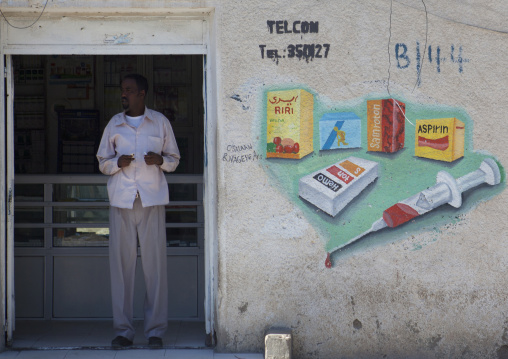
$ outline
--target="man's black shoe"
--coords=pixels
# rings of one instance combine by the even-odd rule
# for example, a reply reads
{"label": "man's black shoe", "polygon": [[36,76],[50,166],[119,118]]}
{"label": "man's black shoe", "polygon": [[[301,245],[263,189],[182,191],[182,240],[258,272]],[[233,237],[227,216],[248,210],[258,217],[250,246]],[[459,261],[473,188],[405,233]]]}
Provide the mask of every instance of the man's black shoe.
{"label": "man's black shoe", "polygon": [[112,347],[115,349],[119,349],[128,347],[132,345],[133,343],[132,341],[125,337],[121,336],[118,336],[112,340]]}
{"label": "man's black shoe", "polygon": [[162,348],[163,344],[162,339],[158,337],[149,337],[148,344],[149,348],[154,349]]}

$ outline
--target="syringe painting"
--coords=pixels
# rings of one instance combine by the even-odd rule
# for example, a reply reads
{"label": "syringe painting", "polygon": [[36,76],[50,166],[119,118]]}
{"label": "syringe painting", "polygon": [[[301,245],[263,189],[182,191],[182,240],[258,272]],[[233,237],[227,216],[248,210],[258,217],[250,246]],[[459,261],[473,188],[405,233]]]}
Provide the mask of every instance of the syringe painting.
{"label": "syringe painting", "polygon": [[302,88],[265,89],[262,107],[260,151],[267,153],[263,165],[275,185],[301,210],[323,239],[327,267],[351,250],[358,250],[406,237],[410,233],[433,230],[440,231],[444,225],[458,222],[464,213],[501,192],[506,187],[504,170],[495,155],[473,148],[473,120],[464,110],[443,105],[411,103],[401,96],[389,98],[373,94],[330,105],[319,101],[320,96],[310,89]]}

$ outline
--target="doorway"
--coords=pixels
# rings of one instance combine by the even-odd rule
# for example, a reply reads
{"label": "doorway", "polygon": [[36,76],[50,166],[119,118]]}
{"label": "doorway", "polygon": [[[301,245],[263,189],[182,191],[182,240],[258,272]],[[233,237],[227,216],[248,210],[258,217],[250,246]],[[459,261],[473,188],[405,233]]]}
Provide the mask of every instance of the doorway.
{"label": "doorway", "polygon": [[[172,124],[182,157],[181,163],[175,172],[166,176],[172,201],[166,208],[168,272],[170,294],[169,319],[173,328],[192,328],[205,336],[204,298],[205,294],[203,183],[204,142],[203,55],[12,55],[14,91],[14,247],[17,330],[14,339],[14,348],[18,334],[24,338],[35,327],[48,334],[51,328],[71,327],[79,333],[84,328],[110,321],[111,307],[107,246],[109,233],[108,220],[107,177],[100,174],[95,155],[102,131],[111,117],[121,111],[119,86],[122,77],[129,73],[141,73],[149,80],[148,107],[163,113]],[[142,319],[144,288],[141,268],[138,264],[136,284],[135,317]]]}
{"label": "doorway", "polygon": [[[171,54],[176,55],[202,55],[204,62],[203,90],[201,97],[205,99],[204,112],[204,144],[203,192],[199,191],[204,209],[204,263],[204,319],[208,344],[215,343],[216,298],[218,265],[217,260],[217,190],[216,177],[217,87],[216,71],[210,71],[216,68],[216,25],[213,8],[192,7],[173,12],[171,8],[139,8],[133,7],[111,8],[48,8],[36,21],[36,27],[22,28],[10,26],[4,18],[0,18],[0,61],[4,67],[7,81],[0,86],[0,95],[7,100],[1,103],[4,126],[0,128],[0,133],[7,149],[0,158],[0,167],[5,175],[0,181],[0,187],[6,194],[0,200],[4,204],[0,210],[2,217],[0,227],[5,235],[0,237],[0,254],[7,266],[0,268],[1,307],[5,309],[0,316],[0,321],[6,333],[7,342],[12,341],[15,321],[14,278],[14,137],[13,100],[14,75],[11,69],[12,55],[95,55],[99,56],[140,54],[149,55]],[[45,281],[53,275],[48,260],[55,261],[55,257],[39,257],[40,265],[30,272]],[[13,23],[26,21],[26,14],[23,7],[12,6],[3,8],[3,15]],[[48,183],[42,184],[43,202],[52,204],[54,186],[67,183]],[[48,244],[46,238],[51,238],[52,228],[45,223],[42,234],[39,232],[39,250]],[[42,309],[45,315],[52,310],[45,307],[53,305],[45,284],[42,294],[44,300]],[[20,184],[21,175],[17,175],[18,186],[32,187],[40,193],[41,185],[36,186],[29,182]],[[81,248],[82,253],[93,255],[100,247]],[[62,254],[74,248],[52,248]],[[108,204],[95,201],[94,205],[99,210]],[[76,88],[75,95],[83,96],[82,89]],[[44,208],[43,213],[52,212],[53,208]],[[79,228],[88,228],[91,224],[80,224]],[[45,272],[40,271],[43,264],[49,270]],[[95,80],[104,81],[102,74]],[[60,202],[62,208],[70,202]],[[76,203],[77,207],[91,205]],[[25,248],[16,248],[18,254]],[[72,227],[72,223],[67,223],[67,227]],[[38,175],[41,179],[47,175]],[[44,238],[42,247],[40,238]],[[66,176],[60,178],[63,182]]]}

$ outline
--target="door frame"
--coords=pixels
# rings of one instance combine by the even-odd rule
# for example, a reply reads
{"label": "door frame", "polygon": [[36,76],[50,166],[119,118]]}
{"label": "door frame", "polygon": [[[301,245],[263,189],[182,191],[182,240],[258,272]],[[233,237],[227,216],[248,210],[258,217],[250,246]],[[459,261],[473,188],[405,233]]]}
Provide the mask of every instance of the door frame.
{"label": "door frame", "polygon": [[5,81],[1,82],[6,86],[3,91],[6,95],[5,108],[4,114],[5,134],[6,147],[5,156],[6,161],[5,166],[5,172],[6,189],[5,198],[7,199],[6,206],[6,233],[5,237],[6,241],[5,247],[6,251],[5,261],[6,265],[6,316],[5,321],[6,343],[11,345],[13,333],[15,326],[15,300],[14,277],[14,119],[13,111],[14,107],[14,83],[12,73],[12,56],[2,56],[4,59],[4,75]]}
{"label": "door frame", "polygon": [[[6,185],[7,181],[6,170],[6,155],[7,151],[2,150],[0,156],[0,240],[0,262],[3,263],[0,267],[0,324],[3,329],[3,332],[7,332],[6,312],[7,304],[7,266],[5,265],[7,262],[7,216]],[[6,101],[2,101],[5,99],[5,82],[3,78],[0,82],[0,105],[0,113],[2,117],[2,123],[0,126],[0,140],[4,146],[5,149],[6,145]],[[0,352],[5,346],[5,340],[6,336],[2,335],[0,337]],[[4,56],[0,56],[0,69],[5,67]]]}
{"label": "door frame", "polygon": [[[218,282],[217,239],[217,155],[216,144],[217,122],[216,32],[215,12],[213,8],[180,9],[114,8],[104,8],[97,17],[98,9],[64,8],[52,9],[48,7],[37,24],[37,34],[47,41],[29,42],[34,39],[26,33],[33,34],[33,29],[19,29],[11,27],[4,18],[0,18],[0,68],[4,67],[6,77],[12,79],[12,73],[4,62],[4,56],[9,64],[12,55],[122,55],[133,54],[154,55],[197,54],[204,55],[203,94],[205,112],[204,117],[204,185],[203,202],[205,219],[204,232],[205,297],[204,308],[207,344],[216,345],[215,327],[216,323],[216,299]],[[12,340],[12,332],[14,328],[14,247],[13,234],[7,235],[12,229],[13,215],[9,226],[9,211],[13,214],[13,201],[5,200],[5,196],[0,196],[0,258],[6,260],[7,267],[0,266],[0,279],[1,309],[0,322],[7,334],[7,341]],[[8,149],[0,157],[0,171],[5,174],[14,169],[14,150],[12,129],[14,124],[12,111],[13,105],[13,96],[9,96],[5,105],[3,100],[0,106],[3,126],[0,126],[0,139]],[[73,37],[67,33],[59,36],[55,32],[57,28],[53,25],[59,22],[68,27],[77,22],[84,25],[81,30],[86,29],[89,36],[83,40],[88,43],[76,45]],[[116,42],[115,37],[101,31],[111,31],[109,24],[124,25],[134,32],[129,42]],[[11,23],[29,23],[26,9],[13,7],[2,10]],[[0,192],[14,194],[13,173],[11,182],[5,175],[0,177]],[[150,21],[157,25],[151,27],[161,34],[152,33],[153,43],[145,44],[152,39],[148,38],[144,29],[150,26]],[[5,81],[0,81],[0,96],[6,93]],[[141,44],[132,39],[138,33],[145,42]],[[165,29],[160,24],[161,20],[167,22],[169,30],[162,34]],[[168,44],[160,43],[161,38],[168,39]],[[91,26],[99,23],[105,27]],[[186,37],[189,30],[192,36]],[[198,26],[202,35],[200,40]]]}

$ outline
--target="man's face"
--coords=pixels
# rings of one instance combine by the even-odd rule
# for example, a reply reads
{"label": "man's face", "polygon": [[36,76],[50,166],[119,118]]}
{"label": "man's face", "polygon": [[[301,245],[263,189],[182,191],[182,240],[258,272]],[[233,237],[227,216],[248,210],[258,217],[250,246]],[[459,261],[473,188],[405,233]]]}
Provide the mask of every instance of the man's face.
{"label": "man's face", "polygon": [[144,107],[144,102],[145,90],[139,91],[135,79],[126,79],[122,81],[121,88],[121,96],[122,106],[127,114],[132,110],[138,110]]}

